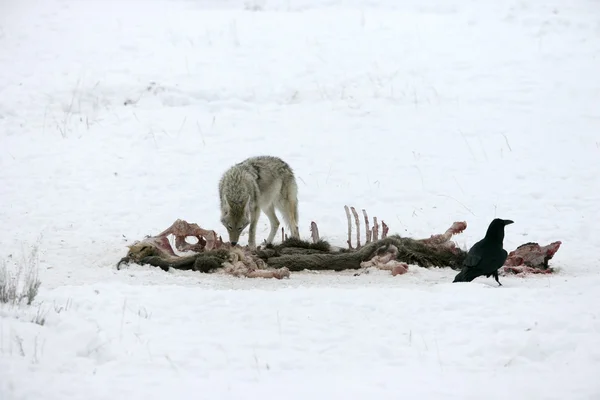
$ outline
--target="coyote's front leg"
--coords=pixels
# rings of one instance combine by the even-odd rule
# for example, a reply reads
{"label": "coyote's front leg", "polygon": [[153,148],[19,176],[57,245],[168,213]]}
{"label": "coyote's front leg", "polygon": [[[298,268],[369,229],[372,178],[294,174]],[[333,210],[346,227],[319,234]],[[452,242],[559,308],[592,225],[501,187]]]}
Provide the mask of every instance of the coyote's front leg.
{"label": "coyote's front leg", "polygon": [[248,246],[252,249],[256,249],[256,231],[258,219],[259,219],[261,210],[257,205],[253,205],[250,210],[250,220],[249,235]]}
{"label": "coyote's front leg", "polygon": [[265,210],[264,211],[267,216],[269,220],[270,226],[270,232],[266,241],[268,244],[272,243],[279,227],[280,223],[276,215],[274,205],[271,205]]}

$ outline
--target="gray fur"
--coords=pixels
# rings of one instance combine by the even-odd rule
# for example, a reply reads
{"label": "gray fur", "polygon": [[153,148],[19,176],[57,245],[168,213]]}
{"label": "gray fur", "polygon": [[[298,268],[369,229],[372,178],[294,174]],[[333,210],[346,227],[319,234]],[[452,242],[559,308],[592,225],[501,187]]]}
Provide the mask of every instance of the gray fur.
{"label": "gray fur", "polygon": [[223,175],[219,183],[219,189],[221,216],[221,222],[228,231],[229,239],[232,243],[237,243],[241,234],[245,228],[249,226],[249,236],[248,245],[252,248],[256,248],[256,228],[261,210],[267,215],[271,228],[266,243],[272,243],[280,224],[275,212],[275,208],[281,212],[283,218],[291,233],[291,237],[299,238],[298,223],[298,212],[297,185],[293,171],[289,165],[278,157],[268,156],[259,156],[249,158],[229,168]]}

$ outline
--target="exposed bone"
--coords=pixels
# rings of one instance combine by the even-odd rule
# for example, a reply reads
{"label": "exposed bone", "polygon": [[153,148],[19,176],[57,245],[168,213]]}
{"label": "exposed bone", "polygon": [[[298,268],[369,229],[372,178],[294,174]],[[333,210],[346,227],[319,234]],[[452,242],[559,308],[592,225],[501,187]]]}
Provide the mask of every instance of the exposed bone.
{"label": "exposed bone", "polygon": [[318,228],[317,224],[313,221],[311,221],[311,228],[310,226],[311,235],[313,243],[317,243],[320,240]]}
{"label": "exposed bone", "polygon": [[371,242],[372,233],[370,228],[369,225],[369,221],[367,213],[365,209],[362,209],[363,214],[365,222],[366,242],[367,244]]}
{"label": "exposed bone", "polygon": [[[206,230],[194,223],[191,224],[178,218],[171,226],[156,236],[157,237],[165,237],[171,234],[175,237],[176,248],[180,251],[194,251],[211,250],[216,248],[220,248],[223,243],[222,240],[217,240],[217,233],[213,230]],[[192,244],[186,242],[186,237],[195,237],[198,239],[198,243]]]}
{"label": "exposed bone", "polygon": [[377,217],[373,217],[373,221],[374,223],[372,235],[373,239],[373,241],[375,241],[379,240],[379,227],[377,219]]}
{"label": "exposed bone", "polygon": [[245,276],[248,278],[265,278],[269,279],[270,278],[281,279],[290,277],[290,271],[284,267],[276,270],[256,270],[248,271]]}
{"label": "exposed bone", "polygon": [[424,239],[419,240],[426,244],[436,246],[443,246],[453,251],[458,251],[455,243],[450,240],[453,235],[460,234],[467,228],[467,224],[464,220],[460,222],[454,222],[451,227],[447,229],[445,233],[441,234],[431,235],[430,238]]}
{"label": "exposed bone", "polygon": [[383,220],[382,221],[382,239],[386,238],[389,230],[388,226],[387,226]]}
{"label": "exposed bone", "polygon": [[407,272],[408,272],[408,264],[396,261],[394,262],[399,263],[393,266],[392,265],[391,272],[392,276],[394,276],[404,274]]}
{"label": "exposed bone", "polygon": [[441,234],[431,235],[430,238],[420,240],[428,244],[440,245],[448,242],[453,235],[462,233],[467,227],[467,223],[463,221],[461,222],[454,222],[451,227],[447,229],[445,233]]}
{"label": "exposed bone", "polygon": [[291,276],[288,268],[270,269],[266,269],[266,265],[264,261],[255,257],[247,250],[245,251],[240,248],[233,248],[230,253],[230,259],[223,263],[224,272],[236,277],[259,278],[273,278],[280,279]]}
{"label": "exposed bone", "polygon": [[177,256],[172,248],[167,236],[157,236],[155,237],[148,237],[141,241],[143,242],[138,242],[135,244],[144,243],[150,243],[154,245],[161,250],[165,251],[168,255]]}
{"label": "exposed bone", "polygon": [[348,237],[347,241],[349,248],[349,249],[353,249],[351,238],[351,234],[352,230],[351,220],[350,211],[347,205],[344,206],[347,218],[348,230]]}
{"label": "exposed bone", "polygon": [[355,208],[352,205],[351,210],[355,220],[356,227],[357,247],[355,248],[359,249],[361,247],[360,236],[360,222],[358,214]]}
{"label": "exposed bone", "polygon": [[396,260],[398,253],[398,249],[395,245],[391,244],[390,245],[381,247],[377,250],[376,255],[369,260],[365,261],[359,265],[363,268],[374,267],[383,270],[387,270],[391,271],[393,276],[394,276],[408,272],[408,264]]}

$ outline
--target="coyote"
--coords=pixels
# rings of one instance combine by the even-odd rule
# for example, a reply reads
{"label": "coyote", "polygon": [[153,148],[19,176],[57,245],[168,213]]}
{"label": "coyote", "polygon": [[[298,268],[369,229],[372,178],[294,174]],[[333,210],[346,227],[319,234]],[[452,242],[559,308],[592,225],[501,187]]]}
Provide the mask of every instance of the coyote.
{"label": "coyote", "polygon": [[223,175],[219,183],[219,192],[222,224],[226,227],[231,245],[236,245],[243,230],[249,225],[249,237],[248,244],[250,248],[256,248],[256,228],[261,209],[269,219],[271,229],[266,242],[271,244],[279,227],[279,221],[275,213],[275,208],[280,211],[293,237],[299,238],[298,223],[298,212],[297,185],[293,171],[289,165],[278,157],[268,156],[259,156],[249,158],[229,168]]}

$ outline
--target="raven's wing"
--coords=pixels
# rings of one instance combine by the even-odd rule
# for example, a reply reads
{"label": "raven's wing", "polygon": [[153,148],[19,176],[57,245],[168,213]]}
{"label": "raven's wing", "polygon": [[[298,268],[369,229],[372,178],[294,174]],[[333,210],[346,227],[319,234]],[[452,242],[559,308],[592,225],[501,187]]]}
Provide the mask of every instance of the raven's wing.
{"label": "raven's wing", "polygon": [[506,261],[508,256],[508,252],[504,249],[502,249],[502,264],[503,266]]}
{"label": "raven's wing", "polygon": [[488,277],[499,269],[503,266],[507,258],[508,254],[506,250],[500,248],[500,251],[496,251],[491,254],[487,255],[486,256],[485,262],[482,262],[480,267],[483,273]]}
{"label": "raven's wing", "polygon": [[463,268],[472,268],[477,266],[482,260],[483,240],[480,240],[472,246],[470,250],[469,250],[465,259],[463,262]]}
{"label": "raven's wing", "polygon": [[468,252],[466,257],[463,262],[461,270],[455,277],[454,282],[469,282],[476,278],[479,275],[478,270],[478,266],[481,262],[482,258],[480,255],[480,248],[482,244],[481,242],[477,242]]}
{"label": "raven's wing", "polygon": [[472,268],[472,267],[476,267],[481,261],[482,257],[479,255],[475,253],[468,253],[464,261],[463,262],[463,267]]}

